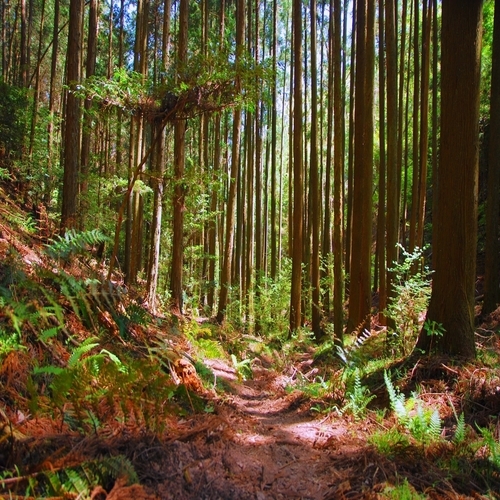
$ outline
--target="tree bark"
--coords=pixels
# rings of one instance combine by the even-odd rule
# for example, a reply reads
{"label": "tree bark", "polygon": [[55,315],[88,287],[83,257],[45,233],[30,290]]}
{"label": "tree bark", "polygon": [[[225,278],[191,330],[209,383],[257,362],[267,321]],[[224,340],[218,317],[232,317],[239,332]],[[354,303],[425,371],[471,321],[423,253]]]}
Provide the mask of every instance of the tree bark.
{"label": "tree bark", "polygon": [[[475,357],[474,326],[474,299],[477,234],[477,196],[478,182],[480,53],[481,43],[482,0],[444,0],[442,15],[442,63],[441,84],[442,104],[441,127],[441,148],[439,168],[439,183],[437,193],[439,204],[433,219],[433,250],[436,264],[431,297],[426,320],[426,327],[422,329],[416,347],[417,351],[432,352],[470,358]],[[444,330],[443,335],[429,335],[427,330],[437,324]]]}
{"label": "tree bark", "polygon": [[488,181],[486,211],[485,273],[484,286],[484,300],[482,310],[482,314],[488,314],[496,309],[500,301],[500,285],[499,281],[500,261],[500,252],[498,223],[500,218],[500,2],[495,2],[492,62],[492,70],[490,104],[490,126],[488,160]]}
{"label": "tree bark", "polygon": [[303,135],[302,112],[302,4],[300,0],[293,0],[293,32],[294,36],[293,47],[294,61],[293,86],[293,156],[291,160],[293,164],[293,208],[292,225],[293,225],[291,294],[290,303],[290,333],[296,331],[301,325],[302,317],[301,313],[302,263],[303,239],[303,218],[304,214],[303,203]]}
{"label": "tree bark", "polygon": [[[223,260],[221,272],[221,283],[218,308],[216,319],[218,323],[222,323],[225,317],[231,283],[232,260],[232,256],[234,237],[234,223],[235,213],[236,191],[238,180],[240,157],[241,123],[242,117],[241,108],[236,108],[233,113],[232,158],[228,197],[226,211],[225,236]],[[245,28],[245,4],[244,0],[237,0],[236,9],[237,16],[236,35],[236,66],[240,63],[243,48]],[[235,85],[239,86],[238,79]]]}
{"label": "tree bark", "polygon": [[[185,144],[186,120],[177,120],[174,125],[174,179],[172,257],[170,281],[171,303],[171,309],[176,313],[183,314],[183,292],[182,287],[184,244],[184,221],[185,199],[184,173],[185,157]],[[187,59],[188,26],[189,12],[189,0],[180,0],[178,51],[178,62],[179,66],[178,70],[181,74],[186,70],[185,66]]]}
{"label": "tree bark", "polygon": [[311,264],[311,279],[312,301],[311,308],[312,328],[316,341],[320,341],[324,335],[321,326],[322,313],[320,301],[320,200],[318,162],[318,100],[317,77],[317,51],[315,42],[317,39],[317,9],[316,0],[310,0],[311,42],[311,112],[310,169],[310,186],[309,197],[311,204],[311,220],[310,220],[312,239]]}
{"label": "tree bark", "polygon": [[354,171],[353,185],[352,240],[348,332],[356,331],[370,328],[371,298],[371,256],[372,234],[372,195],[373,165],[373,99],[374,77],[374,1],[358,5],[356,25],[357,53],[356,69]]}
{"label": "tree bark", "polygon": [[[80,161],[80,136],[81,132],[80,121],[80,101],[72,91],[67,92],[64,149],[64,165],[61,222],[61,231],[76,227],[78,211],[78,201]],[[71,90],[79,83],[81,76],[82,42],[83,0],[70,0],[70,18],[68,34],[67,62],[67,82]]]}

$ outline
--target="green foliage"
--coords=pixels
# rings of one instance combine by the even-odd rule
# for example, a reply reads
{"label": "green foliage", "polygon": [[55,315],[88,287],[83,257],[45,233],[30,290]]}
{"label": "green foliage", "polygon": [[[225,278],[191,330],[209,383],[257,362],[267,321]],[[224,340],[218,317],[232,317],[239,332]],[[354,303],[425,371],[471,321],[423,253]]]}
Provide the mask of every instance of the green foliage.
{"label": "green foliage", "polygon": [[318,375],[311,381],[303,375],[299,373],[297,379],[296,383],[292,386],[286,388],[291,391],[297,389],[304,393],[308,396],[312,398],[323,398],[331,389],[329,381]]}
{"label": "green foliage", "polygon": [[244,359],[239,361],[234,354],[231,354],[231,360],[234,367],[239,377],[243,379],[243,380],[247,380],[253,378],[252,363],[252,359]]}
{"label": "green foliage", "polygon": [[480,433],[487,448],[488,452],[488,457],[490,461],[495,468],[500,469],[500,443],[495,437],[494,433],[490,429],[486,428],[479,428]]}
{"label": "green foliage", "polygon": [[[453,438],[453,442],[456,444],[460,444],[464,442],[466,438],[466,431],[465,418],[463,413],[461,413],[457,420],[457,424]],[[456,411],[453,408],[454,412]],[[456,417],[456,412],[455,415]]]}
{"label": "green foliage", "polygon": [[95,229],[87,231],[79,232],[73,229],[70,229],[65,232],[64,236],[57,236],[52,242],[52,243],[46,246],[46,252],[51,258],[66,260],[72,255],[79,255],[87,253],[92,246],[109,241],[111,240],[99,230]]}
{"label": "green foliage", "polygon": [[386,316],[394,321],[396,329],[388,339],[393,354],[400,354],[404,356],[408,354],[408,345],[417,335],[420,328],[421,316],[427,308],[431,292],[430,279],[431,273],[426,266],[422,268],[421,262],[423,258],[423,249],[415,248],[413,253],[407,252],[402,246],[398,244],[404,257],[402,263],[395,263],[394,267],[390,269],[394,276],[393,287],[395,298],[385,311]]}
{"label": "green foliage", "polygon": [[423,444],[439,440],[442,432],[442,424],[438,409],[425,409],[421,401],[415,396],[407,400],[404,394],[399,392],[394,386],[386,370],[384,373],[384,379],[389,396],[390,404],[397,418],[399,423],[405,427],[417,441]]}
{"label": "green foliage", "polygon": [[4,149],[6,158],[17,158],[22,150],[25,135],[27,131],[28,115],[26,111],[28,103],[26,89],[9,85],[0,80],[0,149]]}
{"label": "green foliage", "polygon": [[377,396],[370,394],[369,389],[361,384],[361,379],[359,370],[357,367],[354,371],[352,379],[347,387],[346,394],[347,403],[343,406],[343,412],[351,413],[356,419],[362,419],[366,414],[368,404]]}
{"label": "green foliage", "polygon": [[[25,496],[47,497],[60,496],[65,498],[76,495],[80,498],[90,498],[91,491],[97,486],[102,486],[110,490],[114,482],[119,478],[127,484],[139,483],[137,474],[130,460],[121,454],[116,456],[104,457],[82,463],[78,466],[66,467],[59,469],[45,470],[29,476],[11,474],[10,478],[15,478],[19,484],[26,483]],[[9,483],[0,481],[0,489],[6,489]]]}
{"label": "green foliage", "polygon": [[152,81],[145,81],[144,75],[124,69],[117,70],[111,78],[93,76],[80,83],[75,92],[78,97],[91,100],[99,104],[101,110],[118,108],[132,114],[138,112],[171,119],[194,116],[204,112],[216,112],[228,107],[241,106],[251,106],[261,94],[262,81],[270,79],[272,73],[265,64],[257,63],[251,55],[242,54],[237,65],[218,50],[206,53],[194,52],[187,63],[174,61],[161,86],[155,86]]}
{"label": "green foliage", "polygon": [[371,336],[371,332],[367,330],[363,330],[359,335],[355,337],[354,342],[349,346],[342,346],[338,345],[336,346],[337,354],[340,359],[347,368],[352,368],[360,364],[363,360],[363,356],[361,348],[365,343]]}
{"label": "green foliage", "polygon": [[396,428],[392,428],[386,431],[377,432],[369,436],[368,441],[371,444],[376,448],[378,452],[390,458],[395,457],[399,451],[406,449],[410,444],[408,436]]}
{"label": "green foliage", "polygon": [[380,498],[384,499],[393,500],[424,500],[428,497],[424,494],[417,493],[413,487],[409,484],[407,479],[405,478],[401,484],[397,485],[389,485],[385,487],[381,494]]}
{"label": "green foliage", "polygon": [[390,404],[391,408],[395,413],[399,420],[404,420],[407,418],[408,414],[405,404],[406,400],[405,395],[396,390],[387,371],[384,371],[384,379],[389,396]]}
{"label": "green foliage", "polygon": [[275,280],[267,277],[260,277],[258,284],[259,288],[255,298],[255,321],[259,326],[260,335],[280,345],[288,340],[289,317],[291,272],[291,259],[282,259],[282,266],[279,274]]}

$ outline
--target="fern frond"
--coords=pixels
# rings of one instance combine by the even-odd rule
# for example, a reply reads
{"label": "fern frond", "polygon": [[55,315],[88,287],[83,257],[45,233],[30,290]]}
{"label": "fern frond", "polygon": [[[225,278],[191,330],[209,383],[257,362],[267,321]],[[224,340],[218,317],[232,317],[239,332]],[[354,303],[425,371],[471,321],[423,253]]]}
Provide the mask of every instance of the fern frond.
{"label": "fern frond", "polygon": [[87,252],[90,246],[106,242],[110,240],[107,236],[97,229],[89,230],[91,231],[78,232],[73,229],[69,229],[63,236],[59,236],[49,244],[46,247],[46,252],[51,258],[67,260],[71,254],[81,254]]}
{"label": "fern frond", "polygon": [[466,437],[466,430],[464,413],[461,413],[459,417],[457,419],[457,424],[454,435],[453,440],[454,444],[459,444],[464,442]]}
{"label": "fern frond", "polygon": [[64,368],[52,365],[47,365],[49,366],[35,367],[34,366],[33,373],[36,375],[42,374],[53,375],[61,375],[65,370]]}
{"label": "fern frond", "polygon": [[39,476],[38,487],[50,488],[50,493],[57,495],[77,494],[79,498],[88,498],[93,488],[98,485],[108,485],[120,477],[124,477],[129,485],[139,482],[137,474],[130,460],[122,455],[105,457],[91,461],[85,462],[78,466],[55,470],[45,471]]}
{"label": "fern frond", "polygon": [[389,396],[391,408],[392,408],[398,418],[403,421],[408,418],[408,412],[406,406],[406,400],[405,395],[396,390],[387,372],[388,371],[384,371],[384,378],[386,386]]}
{"label": "fern frond", "polygon": [[438,440],[441,436],[442,428],[442,424],[438,409],[436,408],[431,415],[429,423],[428,431],[429,437],[433,440]]}
{"label": "fern frond", "polygon": [[68,367],[71,368],[75,367],[83,355],[87,353],[99,345],[99,343],[95,342],[96,338],[91,336],[90,338],[86,339],[82,344],[74,349],[68,361]]}
{"label": "fern frond", "polygon": [[480,432],[489,451],[490,455],[489,459],[495,467],[500,467],[500,443],[496,441],[495,437],[492,431],[486,428],[478,427]]}

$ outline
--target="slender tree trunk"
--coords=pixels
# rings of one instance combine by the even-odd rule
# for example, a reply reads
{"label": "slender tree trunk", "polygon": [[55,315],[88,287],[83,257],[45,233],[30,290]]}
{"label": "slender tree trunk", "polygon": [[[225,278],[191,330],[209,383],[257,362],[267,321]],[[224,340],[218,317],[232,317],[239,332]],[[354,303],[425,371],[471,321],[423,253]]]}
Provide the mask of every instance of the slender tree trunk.
{"label": "slender tree trunk", "polygon": [[37,61],[35,73],[35,82],[33,100],[33,107],[32,111],[31,124],[29,148],[28,154],[31,162],[33,154],[35,135],[38,113],[40,93],[40,72],[43,38],[43,34],[45,19],[45,0],[42,0],[41,11],[40,15],[39,38],[37,56]]}
{"label": "slender tree trunk", "polygon": [[344,277],[343,254],[344,247],[343,243],[343,187],[344,153],[343,113],[341,69],[341,0],[334,0],[335,34],[334,53],[335,51],[334,68],[334,162],[334,227],[333,231],[334,245],[334,335],[342,344],[344,319],[343,301],[344,295]]}
{"label": "slender tree trunk", "polygon": [[55,93],[55,89],[57,70],[57,62],[59,42],[59,0],[55,0],[54,5],[54,13],[52,43],[51,65],[49,93],[49,108],[48,137],[47,141],[48,145],[48,163],[47,182],[45,187],[44,198],[45,203],[49,203],[51,197],[53,178],[53,147],[55,139],[54,138],[54,125],[56,105]]}
{"label": "slender tree trunk", "polygon": [[277,225],[277,153],[277,81],[277,10],[277,0],[273,0],[273,12],[272,57],[273,78],[272,87],[271,126],[271,193],[270,216],[270,247],[271,257],[270,262],[271,266],[270,271],[270,276],[273,280],[277,277],[278,245],[278,232],[280,229]]}
{"label": "slender tree trunk", "polygon": [[[89,113],[92,103],[92,99],[85,99],[84,104],[84,113],[82,135],[81,155],[80,202],[80,228],[84,229],[84,221],[85,215],[88,210],[88,202],[84,198],[87,192],[90,158],[91,142],[92,122],[93,120]],[[87,44],[86,78],[92,77],[95,73],[97,50],[98,20],[98,0],[89,0],[89,7],[88,29]]]}
{"label": "slender tree trunk", "polygon": [[412,143],[412,170],[413,174],[412,183],[411,213],[410,217],[409,240],[409,250],[411,254],[418,244],[417,239],[418,210],[419,200],[419,188],[420,184],[419,173],[419,121],[420,99],[420,52],[419,47],[420,25],[420,13],[419,8],[420,0],[414,0],[413,45],[413,58],[414,62],[413,85],[413,119],[412,132],[413,136]]}
{"label": "slender tree trunk", "polygon": [[[152,182],[154,192],[152,224],[151,225],[151,242],[148,262],[147,285],[147,302],[152,312],[156,314],[156,305],[157,299],[156,295],[159,271],[161,232],[163,205],[165,164],[166,156],[165,152],[166,134],[166,127],[160,122],[155,125],[155,134],[161,134],[162,137],[158,140],[156,150]],[[163,5],[162,55],[161,64],[161,73],[165,73],[169,65],[170,35],[171,0],[164,0]]]}
{"label": "slender tree trunk", "polygon": [[352,226],[354,230],[352,236],[351,272],[348,331],[354,331],[360,328],[370,329],[371,295],[372,196],[373,162],[373,99],[374,77],[374,2],[368,2],[364,5],[359,5],[357,12],[356,42],[357,50],[356,75],[355,148],[353,190],[353,201]]}
{"label": "slender tree trunk", "polygon": [[[394,275],[391,270],[398,259],[398,244],[400,188],[398,163],[398,118],[397,43],[397,12],[395,0],[385,0],[385,39],[387,59],[387,182],[386,249],[386,299],[384,307],[392,303],[394,296]],[[388,326],[394,328],[394,323],[388,320]]]}
{"label": "slender tree trunk", "polygon": [[[220,324],[224,319],[228,301],[228,294],[231,284],[232,256],[234,236],[234,225],[236,194],[240,157],[241,123],[242,113],[240,108],[236,108],[233,113],[232,158],[228,197],[226,211],[225,236],[223,262],[221,272],[221,285],[219,299],[218,311],[216,319]],[[242,53],[244,46],[245,20],[245,4],[244,0],[237,0],[236,9],[237,20],[236,31],[236,66],[240,63]],[[238,79],[235,85],[239,86],[240,83]]]}
{"label": "slender tree trunk", "polygon": [[317,9],[316,0],[310,0],[310,7],[311,35],[311,122],[310,157],[310,188],[309,197],[311,204],[311,218],[310,222],[312,237],[311,268],[312,312],[312,330],[317,341],[320,341],[324,335],[321,326],[322,313],[320,302],[320,205],[318,151],[318,105],[317,72],[317,51],[316,47],[317,33]]}
{"label": "slender tree trunk", "polygon": [[[401,29],[401,35],[399,59],[399,68],[398,113],[397,156],[396,180],[398,196],[397,219],[398,228],[401,220],[401,230],[395,229],[400,232],[398,238],[394,245],[399,242],[404,242],[406,218],[406,190],[402,194],[403,147],[406,129],[407,118],[404,115],[405,105],[405,76],[408,74],[405,68],[407,21],[407,6],[408,0],[402,0]],[[388,278],[388,285],[389,303],[393,298],[393,274],[389,271]],[[398,250],[395,251],[395,257],[390,255],[391,249],[388,249],[387,259],[388,267],[393,267],[392,263],[398,259]],[[392,236],[388,236],[388,245],[391,245]],[[388,208],[391,210],[392,203],[388,203]],[[389,220],[394,219],[388,213]],[[392,74],[392,69],[387,70]],[[389,80],[393,79],[389,75]],[[389,46],[387,50],[391,50]]]}
{"label": "slender tree trunk", "polygon": [[[173,215],[172,259],[170,281],[171,303],[171,308],[175,313],[182,314],[183,310],[182,278],[184,247],[184,227],[185,193],[184,178],[185,154],[185,144],[186,124],[185,120],[177,120],[174,125],[174,180]],[[188,26],[189,12],[189,0],[180,0],[178,51],[178,55],[179,73],[181,74],[187,69],[185,67],[187,60]]]}
{"label": "slender tree trunk", "polygon": [[[328,38],[328,60],[327,83],[327,126],[326,149],[325,181],[324,196],[324,219],[322,249],[322,278],[325,279],[329,276],[330,270],[330,258],[332,251],[331,223],[332,215],[332,205],[331,201],[332,191],[331,183],[334,123],[335,92],[334,83],[335,48],[335,31],[334,16],[330,15],[329,19]],[[323,299],[323,305],[325,314],[329,314],[331,306],[331,287],[327,286],[324,290]],[[334,12],[335,6],[333,0],[330,3],[330,12]]]}
{"label": "slender tree trunk", "polygon": [[[81,134],[80,121],[80,101],[73,92],[67,92],[64,146],[64,164],[61,227],[62,233],[67,229],[76,227],[77,220],[79,175],[80,167],[80,138]],[[81,76],[82,40],[83,0],[70,0],[70,20],[68,33],[67,66],[67,81],[71,88],[79,83]]]}
{"label": "slender tree trunk", "polygon": [[296,331],[301,325],[302,318],[301,314],[302,262],[303,240],[303,170],[302,166],[303,156],[302,93],[302,4],[300,0],[293,0],[293,7],[294,61],[294,70],[293,79],[294,83],[293,96],[294,109],[293,118],[293,169],[293,216],[292,220],[293,228],[292,257],[291,298],[290,305],[290,332]]}
{"label": "slender tree trunk", "polygon": [[348,168],[347,209],[346,233],[345,268],[346,272],[350,279],[345,281],[347,290],[350,285],[351,261],[352,239],[353,189],[354,156],[355,114],[354,101],[355,103],[355,86],[357,66],[356,56],[357,46],[356,34],[357,30],[357,18],[358,0],[353,0],[353,9],[351,35],[351,53],[350,76],[350,89],[349,94],[350,98],[349,107],[349,125],[348,148]]}
{"label": "slender tree trunk", "polygon": [[22,87],[27,87],[28,83],[28,69],[29,71],[28,62],[28,15],[26,3],[26,0],[20,0],[20,4],[21,14],[20,18],[21,20],[21,24],[20,51],[20,58],[19,85]]}
{"label": "slender tree trunk", "polygon": [[425,208],[427,181],[428,145],[428,127],[430,64],[430,42],[432,7],[427,5],[428,0],[424,0],[422,27],[423,33],[421,74],[422,72],[421,93],[421,115],[420,126],[419,171],[418,207],[417,209],[418,219],[416,237],[416,245],[422,248],[425,216]]}
{"label": "slender tree trunk", "polygon": [[384,10],[384,0],[379,0],[378,6],[379,14],[379,115],[379,183],[377,221],[377,239],[373,286],[375,292],[378,287],[379,297],[379,321],[382,326],[386,324],[384,312],[387,304],[386,273],[386,164],[386,67],[386,63],[384,49],[384,31],[385,27]]}

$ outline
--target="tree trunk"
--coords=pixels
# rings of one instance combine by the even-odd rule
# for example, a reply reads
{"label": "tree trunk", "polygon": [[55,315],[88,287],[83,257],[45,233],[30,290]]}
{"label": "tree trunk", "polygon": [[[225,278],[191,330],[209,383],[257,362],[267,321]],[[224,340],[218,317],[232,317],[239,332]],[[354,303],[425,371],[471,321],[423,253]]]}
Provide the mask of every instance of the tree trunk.
{"label": "tree trunk", "polygon": [[[175,313],[182,314],[183,310],[182,278],[184,247],[184,221],[185,199],[184,173],[185,157],[185,144],[186,120],[177,120],[174,125],[174,184],[173,207],[173,220],[172,257],[170,283],[171,301],[171,308]],[[188,26],[189,12],[189,0],[180,0],[179,27],[178,50],[178,62],[179,66],[178,70],[181,74],[186,70],[185,66],[187,59]]]}
{"label": "tree trunk", "polygon": [[344,168],[343,131],[343,110],[341,76],[341,9],[340,0],[334,0],[334,7],[334,55],[334,147],[334,226],[333,230],[334,248],[334,336],[342,342],[344,317],[343,305],[344,289],[343,250],[343,172]]}
{"label": "tree trunk", "polygon": [[351,270],[350,278],[349,313],[348,331],[355,331],[370,328],[371,298],[371,256],[372,234],[372,199],[373,159],[373,99],[374,77],[374,2],[358,5],[356,27],[357,48],[355,110],[355,142],[353,192]]}
{"label": "tree trunk", "polygon": [[[231,285],[232,257],[234,234],[234,225],[236,194],[240,157],[241,122],[242,116],[241,108],[236,108],[233,113],[232,162],[226,211],[225,236],[223,260],[221,272],[221,283],[217,316],[217,322],[222,323],[225,316],[228,300],[229,289]],[[237,16],[236,35],[236,66],[240,63],[243,48],[245,28],[245,4],[244,0],[237,0],[236,9]],[[239,86],[238,79],[235,85]]]}
{"label": "tree trunk", "polygon": [[[416,347],[417,351],[434,352],[469,358],[475,357],[474,326],[474,299],[477,234],[477,207],[479,132],[479,97],[482,0],[444,0],[442,15],[442,60],[441,87],[442,103],[441,126],[441,148],[439,168],[438,209],[433,218],[433,250],[436,264],[432,292],[425,325],[420,334]],[[442,335],[430,335],[435,324],[444,330]]]}
{"label": "tree trunk", "polygon": [[321,327],[322,312],[320,302],[320,202],[318,162],[318,106],[317,73],[317,53],[315,40],[317,40],[317,11],[316,0],[311,0],[310,5],[311,37],[311,130],[310,157],[310,187],[309,198],[311,202],[311,218],[310,222],[312,237],[311,269],[312,311],[312,330],[315,336],[316,341],[320,341],[324,334]]}
{"label": "tree trunk", "polygon": [[[391,270],[398,259],[398,251],[397,244],[399,240],[399,210],[400,194],[398,160],[398,109],[397,52],[397,12],[395,0],[385,0],[385,37],[387,60],[387,174],[386,251],[386,289],[387,295],[386,306],[393,301],[394,295],[393,282],[394,276]],[[395,325],[389,320],[388,325],[394,329]]]}
{"label": "tree trunk", "polygon": [[293,80],[294,84],[293,93],[293,104],[294,108],[293,117],[293,161],[293,210],[292,223],[293,227],[292,244],[292,266],[290,312],[290,333],[296,331],[301,325],[302,318],[301,313],[302,263],[303,239],[303,171],[302,167],[303,155],[302,95],[302,4],[300,0],[293,0],[293,43],[294,65]]}
{"label": "tree trunk", "polygon": [[379,322],[382,326],[386,324],[384,312],[387,304],[386,273],[386,158],[386,65],[384,49],[384,29],[385,25],[384,12],[384,0],[379,0],[378,4],[379,16],[379,114],[379,165],[378,186],[377,233],[376,256],[375,260],[373,286],[375,292],[378,288],[379,296]]}
{"label": "tree trunk", "polygon": [[[148,262],[147,285],[147,301],[152,312],[156,313],[156,295],[160,257],[160,248],[164,184],[163,180],[165,169],[165,152],[166,130],[162,123],[157,123],[155,127],[155,133],[162,136],[158,141],[156,150],[152,182],[154,191],[152,223],[151,228],[151,244]],[[166,72],[169,62],[170,38],[170,24],[171,0],[164,0],[164,13],[162,40],[162,72]]]}
{"label": "tree trunk", "polygon": [[[84,201],[84,197],[87,192],[91,144],[92,118],[89,114],[92,104],[92,99],[85,99],[84,106],[84,113],[82,134],[81,157],[81,166],[80,193],[82,197],[80,200],[80,228],[84,229],[84,219],[85,215],[88,210],[88,202]],[[88,31],[87,42],[86,78],[92,77],[95,73],[97,50],[98,20],[98,0],[90,0],[89,5]]]}
{"label": "tree trunk", "polygon": [[[77,220],[80,152],[80,136],[81,132],[80,121],[80,100],[71,92],[67,92],[64,149],[64,164],[61,227],[62,233],[67,229],[76,227]],[[67,81],[70,88],[74,88],[80,80],[81,74],[82,42],[83,0],[70,0],[70,18],[68,36],[67,61]]]}
{"label": "tree trunk", "polygon": [[488,166],[488,185],[486,211],[485,273],[484,288],[484,300],[482,310],[482,314],[488,314],[497,308],[500,301],[500,285],[499,281],[500,261],[500,252],[498,224],[500,216],[500,2],[495,2],[494,22],[491,89],[490,98],[490,124]]}

